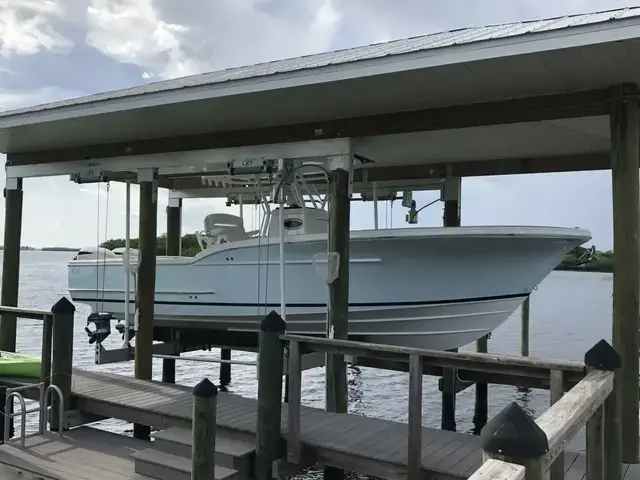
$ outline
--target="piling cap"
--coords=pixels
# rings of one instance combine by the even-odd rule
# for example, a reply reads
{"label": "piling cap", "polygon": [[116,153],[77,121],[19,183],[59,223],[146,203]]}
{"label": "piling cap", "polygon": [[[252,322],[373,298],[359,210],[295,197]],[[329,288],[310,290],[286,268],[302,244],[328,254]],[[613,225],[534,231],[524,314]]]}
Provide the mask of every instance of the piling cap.
{"label": "piling cap", "polygon": [[75,307],[72,302],[71,302],[64,296],[58,300],[51,308],[51,312],[54,314],[70,314],[76,311]]}
{"label": "piling cap", "polygon": [[585,353],[584,362],[586,366],[599,370],[613,371],[622,367],[622,361],[620,356],[618,353],[606,340],[602,339],[589,350]]}
{"label": "piling cap", "polygon": [[264,331],[275,332],[285,332],[286,328],[286,323],[278,313],[272,310],[268,315],[261,320],[260,326],[260,330]]}
{"label": "piling cap", "polygon": [[192,395],[199,397],[211,397],[217,395],[218,391],[216,385],[212,383],[209,379],[205,377],[205,378],[196,385],[194,387],[192,391]]}
{"label": "piling cap", "polygon": [[548,440],[546,434],[535,422],[533,418],[516,403],[512,403],[506,407],[485,426],[481,433],[482,449],[490,453],[497,454],[516,459],[534,458],[544,455],[549,449]]}

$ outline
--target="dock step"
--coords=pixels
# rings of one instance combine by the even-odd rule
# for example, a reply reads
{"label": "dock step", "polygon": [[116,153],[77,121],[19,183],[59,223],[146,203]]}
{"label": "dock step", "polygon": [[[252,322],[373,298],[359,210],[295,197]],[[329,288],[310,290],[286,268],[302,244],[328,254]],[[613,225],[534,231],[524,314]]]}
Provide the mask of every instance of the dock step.
{"label": "dock step", "polygon": [[[216,434],[215,449],[215,463],[220,466],[235,470],[240,472],[242,478],[251,478],[253,469],[253,462],[255,454],[255,444],[242,439],[239,439],[218,430]],[[192,438],[192,434],[191,430],[177,427],[173,427],[153,433],[153,448],[160,451],[187,458],[191,458]]]}
{"label": "dock step", "polygon": [[[148,448],[143,450],[138,451],[131,455],[135,462],[134,465],[135,473],[149,477],[158,480],[191,480],[191,459],[167,453],[152,448]],[[240,474],[238,471],[221,466],[215,465],[214,476],[215,480],[240,480]]]}

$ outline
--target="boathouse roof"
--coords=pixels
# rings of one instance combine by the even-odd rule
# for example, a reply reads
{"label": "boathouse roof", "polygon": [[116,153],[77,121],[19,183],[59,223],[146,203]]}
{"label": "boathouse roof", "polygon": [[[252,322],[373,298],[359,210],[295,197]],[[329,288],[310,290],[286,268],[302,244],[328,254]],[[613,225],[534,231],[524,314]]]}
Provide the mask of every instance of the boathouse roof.
{"label": "boathouse roof", "polygon": [[354,138],[354,150],[381,166],[510,159],[544,162],[559,156],[583,160],[600,165],[609,149],[608,112],[612,86],[625,82],[640,83],[640,7],[527,21],[471,27],[325,53],[234,68],[0,113],[0,152],[9,154],[10,164],[83,159],[345,137]]}

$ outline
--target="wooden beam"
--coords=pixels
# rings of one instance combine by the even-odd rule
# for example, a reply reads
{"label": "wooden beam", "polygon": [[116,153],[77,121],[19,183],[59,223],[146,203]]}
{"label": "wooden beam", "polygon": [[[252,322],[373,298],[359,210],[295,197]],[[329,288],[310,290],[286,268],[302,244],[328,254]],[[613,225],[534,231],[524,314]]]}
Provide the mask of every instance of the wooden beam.
{"label": "wooden beam", "polygon": [[[464,161],[450,163],[444,162],[428,163],[416,165],[376,166],[355,169],[353,173],[354,188],[356,192],[361,184],[365,185],[374,182],[397,182],[421,180],[439,180],[445,178],[448,170],[451,176],[463,178],[473,177],[549,173],[559,173],[577,171],[586,171],[607,170],[611,169],[610,153],[608,151],[582,154],[536,157],[512,158]],[[179,190],[203,189],[201,176],[181,175],[182,176],[158,177],[158,187]],[[136,183],[135,175],[120,173],[110,176],[110,180],[122,182],[129,180]],[[318,187],[323,187],[324,179],[321,183],[317,183]]]}
{"label": "wooden beam", "polygon": [[[139,242],[138,246],[140,258],[137,279],[137,304],[138,326],[135,339],[135,378],[152,380],[153,360],[153,337],[156,275],[157,204],[157,187],[154,180],[148,177],[140,183]],[[134,438],[149,440],[150,432],[150,426],[136,423],[134,427]]]}
{"label": "wooden beam", "polygon": [[218,131],[173,137],[144,139],[108,144],[83,146],[47,151],[16,153],[8,155],[8,165],[19,165],[149,154],[274,143],[337,138],[374,136],[516,123],[604,115],[608,114],[608,103],[611,97],[610,89],[601,89],[512,99],[463,105],[445,106],[426,109],[338,119],[325,119],[307,123],[222,132]]}
{"label": "wooden beam", "polygon": [[615,455],[621,455],[614,462],[638,463],[639,441],[639,404],[638,352],[640,344],[638,332],[639,328],[640,281],[640,251],[638,247],[640,238],[639,203],[639,183],[640,153],[639,149],[640,107],[638,100],[639,87],[633,85],[625,85],[620,87],[614,99],[610,116],[612,147],[611,151],[613,206],[613,245],[616,255],[614,261],[612,339],[614,348],[622,358],[622,368],[616,372],[612,405],[617,411],[615,423],[621,422],[622,437],[615,435]]}

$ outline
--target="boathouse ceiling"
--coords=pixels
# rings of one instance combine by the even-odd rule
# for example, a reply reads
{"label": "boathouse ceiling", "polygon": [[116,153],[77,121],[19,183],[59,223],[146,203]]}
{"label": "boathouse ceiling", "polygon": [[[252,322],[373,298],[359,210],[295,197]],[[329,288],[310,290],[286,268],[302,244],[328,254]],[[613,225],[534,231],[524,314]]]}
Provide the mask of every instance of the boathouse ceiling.
{"label": "boathouse ceiling", "polygon": [[[242,146],[352,137],[353,152],[369,160],[367,181],[395,178],[444,177],[446,164],[450,175],[466,176],[547,171],[609,169],[609,103],[615,94],[613,88],[624,83],[640,83],[640,7],[551,19],[471,28],[204,74],[7,112],[0,113],[0,151],[8,154],[8,166],[104,159],[104,164],[115,158]],[[185,175],[164,179],[164,186],[190,187],[191,180]]]}

